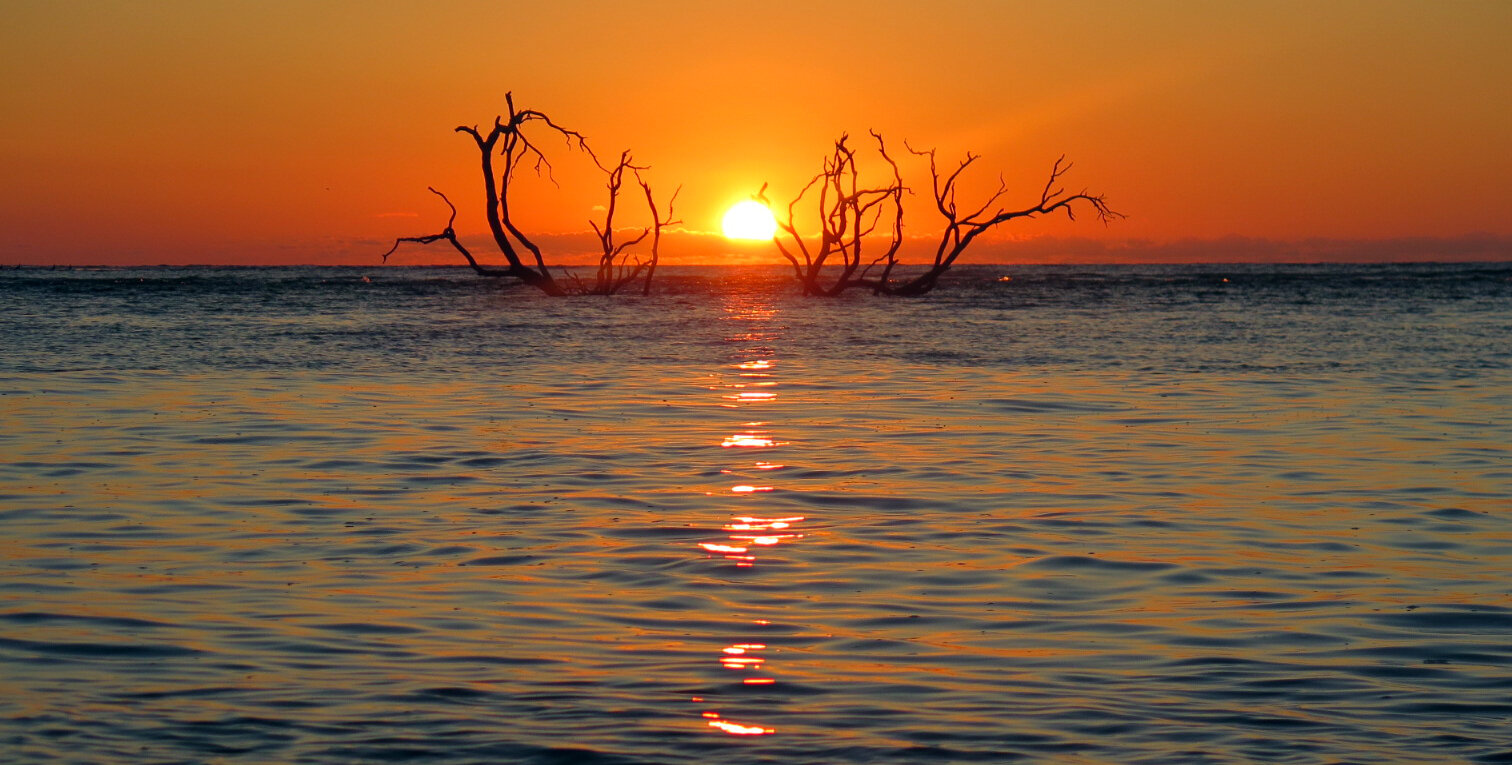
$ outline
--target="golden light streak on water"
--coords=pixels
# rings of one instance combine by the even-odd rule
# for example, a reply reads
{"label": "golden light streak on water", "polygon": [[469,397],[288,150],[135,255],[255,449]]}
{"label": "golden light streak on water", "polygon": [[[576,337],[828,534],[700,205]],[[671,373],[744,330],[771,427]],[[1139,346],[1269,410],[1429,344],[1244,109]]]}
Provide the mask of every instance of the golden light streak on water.
{"label": "golden light streak on water", "polygon": [[[766,548],[801,538],[801,534],[786,532],[792,525],[805,519],[801,516],[765,517],[747,512],[732,516],[721,528],[728,535],[725,541],[705,541],[697,544],[704,552],[733,562],[737,568],[750,568],[758,562],[752,548]],[[759,357],[746,359],[734,364],[740,381],[727,384],[721,397],[725,408],[774,404],[779,399],[775,390],[779,385],[771,373],[777,363],[764,350]],[[767,644],[759,642],[735,642],[721,648],[718,660],[722,668],[747,675],[740,678],[740,687],[775,686],[776,678],[768,676],[753,677],[746,674],[765,666]],[[767,422],[749,421],[742,424],[747,429],[722,438],[722,448],[774,448],[788,444],[773,437]],[[719,712],[705,711],[708,727],[732,736],[744,737],[773,735],[777,730],[767,725],[724,719]],[[768,305],[747,303],[726,308],[733,320],[758,321],[775,317],[776,310]],[[753,500],[776,491],[776,486],[751,482],[732,485],[729,492]],[[735,342],[768,344],[774,339],[772,335],[744,332],[729,338]],[[757,461],[748,465],[748,469],[773,472],[785,466],[779,462]],[[721,470],[722,474],[736,474],[741,468],[732,467]],[[758,620],[758,624],[768,624],[768,620]]]}
{"label": "golden light streak on water", "polygon": [[717,543],[699,543],[699,546],[710,552],[716,553],[739,554],[746,553],[748,548],[743,546],[724,545]]}
{"label": "golden light streak on water", "polygon": [[733,434],[724,438],[721,446],[725,448],[771,448],[785,444],[762,433],[745,432]]}
{"label": "golden light streak on water", "polygon": [[723,666],[729,669],[735,669],[739,670],[746,669],[755,668],[765,663],[766,659],[762,657],[756,657],[724,657],[719,661]]}
{"label": "golden light streak on water", "polygon": [[719,719],[712,719],[707,722],[710,727],[717,728],[732,735],[747,736],[769,735],[775,733],[775,729],[757,725],[747,725]]}

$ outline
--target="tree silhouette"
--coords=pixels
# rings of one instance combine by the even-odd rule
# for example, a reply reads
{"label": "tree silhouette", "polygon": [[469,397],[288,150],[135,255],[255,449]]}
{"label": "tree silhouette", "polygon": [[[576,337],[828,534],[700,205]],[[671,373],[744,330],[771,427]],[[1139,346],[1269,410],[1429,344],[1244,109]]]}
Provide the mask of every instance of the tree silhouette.
{"label": "tree silhouette", "polygon": [[[664,219],[655,202],[652,190],[641,174],[648,167],[633,165],[630,151],[624,151],[616,167],[608,170],[607,190],[609,198],[602,227],[595,221],[589,221],[600,243],[601,253],[594,282],[590,285],[572,277],[578,290],[586,294],[614,294],[644,273],[643,294],[649,294],[651,282],[659,257],[660,240],[663,229],[682,221]],[[624,174],[627,170],[631,172],[637,183],[642,188],[653,223],[628,240],[616,243],[613,222],[624,181]],[[642,257],[632,249],[648,237],[652,238],[650,251],[647,257]],[[676,198],[682,187],[678,187],[669,201],[666,216],[671,217]]]}
{"label": "tree silhouette", "polygon": [[[870,187],[862,185],[856,152],[848,145],[848,135],[841,134],[830,155],[823,160],[821,169],[788,205],[786,219],[778,219],[779,232],[774,241],[780,253],[792,266],[805,294],[834,296],[856,286],[880,287],[882,282],[867,277],[871,269],[879,263],[892,263],[902,242],[902,215],[901,196],[905,190],[897,165],[888,154],[882,137],[873,131],[878,152],[892,169],[892,183]],[[889,210],[891,210],[891,240],[882,253],[863,267],[866,238],[872,236]],[[806,196],[811,198],[820,227],[820,234],[812,245],[798,232],[797,209]],[[839,275],[826,281],[825,267],[838,260]],[[763,186],[756,199],[770,206]]]}
{"label": "tree silhouette", "polygon": [[[541,111],[516,108],[511,93],[505,94],[508,116],[496,116],[493,126],[485,133],[475,126],[459,126],[454,130],[471,136],[479,152],[485,198],[485,215],[494,243],[508,264],[503,268],[484,265],[459,241],[454,229],[457,210],[444,193],[431,188],[451,210],[446,228],[436,234],[397,238],[392,248],[382,256],[384,262],[405,242],[428,244],[445,240],[460,253],[475,272],[482,276],[515,278],[554,296],[570,294],[613,294],[644,274],[644,292],[648,292],[658,257],[658,248],[662,229],[677,222],[661,218],[650,186],[641,174],[649,168],[632,164],[629,152],[622,153],[620,161],[614,168],[604,168],[581,133],[561,126]],[[552,165],[533,136],[542,132],[558,134],[569,147],[585,152],[608,177],[609,202],[603,228],[591,221],[603,249],[595,279],[588,284],[565,269],[559,269],[569,280],[565,283],[554,276],[538,245],[521,230],[511,215],[509,187],[521,166],[531,164],[535,172],[551,175]],[[624,178],[628,169],[642,188],[652,217],[652,226],[630,241],[614,244],[613,220]],[[631,249],[650,234],[654,234],[650,254],[644,257]],[[520,250],[528,251],[531,261],[524,260]],[[673,214],[670,201],[667,216]]]}
{"label": "tree silhouette", "polygon": [[[1069,194],[1058,184],[1072,165],[1063,156],[1055,161],[1037,204],[1015,209],[1000,204],[1008,189],[1001,177],[997,191],[975,208],[963,209],[957,199],[959,178],[981,156],[968,152],[953,171],[943,177],[938,167],[935,149],[916,150],[904,143],[910,154],[928,159],[934,205],[945,222],[931,262],[922,273],[895,278],[899,250],[904,242],[902,194],[912,191],[904,186],[898,165],[888,153],[882,135],[872,131],[879,155],[891,171],[892,182],[864,187],[856,152],[848,146],[848,137],[843,133],[819,171],[787,206],[786,220],[779,218],[775,243],[780,253],[792,266],[805,294],[835,296],[851,288],[867,288],[878,294],[913,296],[929,293],[979,235],[1016,218],[1032,218],[1062,210],[1074,221],[1076,206],[1090,207],[1104,223],[1124,216],[1108,207],[1104,196],[1083,192]],[[807,196],[814,205],[820,231],[816,239],[799,234],[798,209]],[[862,256],[869,237],[881,254]],[[769,205],[765,184],[755,198]],[[825,268],[838,264],[838,275],[826,276]],[[890,228],[885,238],[877,233],[885,220]]]}

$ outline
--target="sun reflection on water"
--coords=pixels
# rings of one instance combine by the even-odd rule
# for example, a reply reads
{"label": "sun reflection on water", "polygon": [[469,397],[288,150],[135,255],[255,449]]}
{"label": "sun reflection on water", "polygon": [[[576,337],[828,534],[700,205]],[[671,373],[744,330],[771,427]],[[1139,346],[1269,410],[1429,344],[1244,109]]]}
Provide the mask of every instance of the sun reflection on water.
{"label": "sun reflection on water", "polygon": [[720,446],[727,448],[771,448],[787,444],[771,438],[769,433],[747,431],[726,436]]}
{"label": "sun reflection on water", "polygon": [[724,396],[725,399],[742,403],[746,403],[767,402],[776,400],[777,394],[769,392],[753,391],[741,391]]}
{"label": "sun reflection on water", "polygon": [[[740,569],[750,569],[758,564],[760,557],[777,546],[798,541],[805,536],[795,528],[807,519],[803,515],[762,513],[757,508],[780,490],[775,481],[766,480],[787,466],[774,460],[755,460],[720,470],[734,479],[725,496],[711,492],[709,496],[723,496],[742,503],[741,511],[731,513],[720,528],[726,537],[698,542],[697,547],[709,560],[728,561]],[[715,386],[722,407],[733,409],[749,406],[771,407],[779,401],[780,382],[774,372],[778,366],[770,345],[777,333],[760,331],[778,314],[774,306],[736,298],[726,309],[729,320],[741,322],[726,340],[738,345],[737,360],[729,366],[735,371],[722,385]],[[768,644],[745,639],[728,643],[718,650],[717,660],[722,670],[736,674],[739,687],[779,687],[778,680],[768,672]],[[719,446],[726,449],[775,449],[790,445],[774,436],[772,423],[761,421],[740,422],[741,429],[722,438]],[[776,728],[735,715],[739,720],[730,719],[699,696],[694,701],[706,705],[703,714],[709,728],[733,736],[745,737],[775,735]],[[765,473],[760,481],[754,478],[753,472]],[[757,620],[757,624],[768,624],[767,620]]]}
{"label": "sun reflection on water", "polygon": [[[757,725],[747,725],[716,718],[708,720],[708,725],[721,730],[732,735],[750,736],[759,735],[767,735],[775,733],[775,729],[765,727]],[[718,713],[705,713],[714,715]]]}
{"label": "sun reflection on water", "polygon": [[794,525],[807,519],[802,516],[792,516],[772,518],[738,515],[722,526],[722,530],[728,532],[728,542],[699,542],[698,546],[712,555],[720,555],[742,567],[753,566],[757,560],[752,548],[774,546],[803,538],[803,534],[791,531]]}

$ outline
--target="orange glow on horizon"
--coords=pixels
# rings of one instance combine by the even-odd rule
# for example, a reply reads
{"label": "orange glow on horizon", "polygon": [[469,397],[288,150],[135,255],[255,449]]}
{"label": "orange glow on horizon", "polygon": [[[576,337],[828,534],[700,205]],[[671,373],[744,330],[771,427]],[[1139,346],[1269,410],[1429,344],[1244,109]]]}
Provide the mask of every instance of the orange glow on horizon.
{"label": "orange glow on horizon", "polygon": [[[971,262],[1155,262],[1365,258],[1379,242],[1428,238],[1374,253],[1392,259],[1505,259],[1512,221],[1501,209],[1512,173],[1512,154],[1503,150],[1512,104],[1506,97],[1512,3],[1381,3],[1110,5],[1091,15],[1067,5],[974,4],[969,26],[938,5],[905,3],[876,14],[858,0],[754,14],[742,6],[712,4],[687,14],[664,2],[596,7],[601,23],[581,25],[574,4],[508,4],[461,0],[439,7],[378,4],[347,20],[328,3],[175,3],[171,23],[132,4],[24,3],[9,11],[0,42],[17,66],[46,76],[11,77],[5,156],[9,182],[0,187],[1,264],[338,264],[372,266],[392,238],[432,233],[446,220],[425,187],[442,189],[458,204],[457,235],[470,242],[490,239],[482,211],[464,201],[478,194],[476,155],[455,124],[485,124],[500,112],[502,90],[588,137],[597,153],[632,147],[662,199],[681,183],[678,213],[689,223],[666,237],[663,262],[784,264],[768,241],[726,239],[768,233],[752,194],[762,187],[780,211],[817,170],[814,159],[842,132],[883,131],[911,188],[930,187],[901,142],[938,147],[947,163],[969,150],[983,155],[961,201],[969,208],[1005,174],[1013,203],[1038,195],[1041,167],[1064,151],[1077,166],[1070,185],[1104,192],[1129,219],[1109,228],[1049,215],[982,241]],[[513,211],[553,264],[592,257],[594,238],[584,221],[603,200],[603,173],[587,155],[542,139],[557,183],[522,172]],[[612,51],[627,33],[658,55],[620,57],[606,78],[601,55],[562,55],[557,34],[524,35],[510,41],[517,60],[553,62],[495,83],[490,56],[504,29],[573,29],[577,51]],[[803,57],[767,54],[827,46],[837,61],[868,62],[853,72],[852,97],[833,99]],[[910,235],[939,231],[925,192],[908,201]],[[458,263],[454,251],[418,246],[400,254],[399,264]],[[631,83],[671,83],[697,99],[649,98]],[[756,97],[774,82],[799,83],[780,110]],[[1048,79],[1020,76],[1051,59],[1083,62]],[[725,230],[722,219],[739,201],[753,219]],[[108,141],[90,128],[102,112],[116,124]],[[709,29],[722,30],[720,45],[685,45]],[[370,130],[350,130],[366,114],[389,114]],[[934,86],[966,71],[970,88]],[[1342,244],[1300,253],[1295,245],[1317,240]],[[975,99],[970,93],[1012,91],[1013,99]],[[625,197],[625,224],[641,212]],[[845,19],[846,35],[834,37],[834,19]]]}

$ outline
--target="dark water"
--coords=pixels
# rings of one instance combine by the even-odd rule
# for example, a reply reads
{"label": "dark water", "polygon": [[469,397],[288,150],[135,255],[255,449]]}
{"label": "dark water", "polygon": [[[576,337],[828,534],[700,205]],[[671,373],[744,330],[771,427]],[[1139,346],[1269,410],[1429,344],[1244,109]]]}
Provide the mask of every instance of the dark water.
{"label": "dark water", "polygon": [[803,300],[767,270],[674,269],[655,297],[550,299],[450,270],[271,269],[7,270],[0,286],[0,759],[7,762],[836,763],[861,762],[1284,763],[1512,762],[1512,264],[1477,265],[973,268],[923,300]]}

